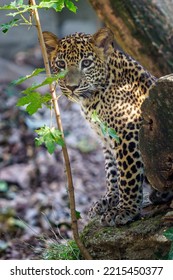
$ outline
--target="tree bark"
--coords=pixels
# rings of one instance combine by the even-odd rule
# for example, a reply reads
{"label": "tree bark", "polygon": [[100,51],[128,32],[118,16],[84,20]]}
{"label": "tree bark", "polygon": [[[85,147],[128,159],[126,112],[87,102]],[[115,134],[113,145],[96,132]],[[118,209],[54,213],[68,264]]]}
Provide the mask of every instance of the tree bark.
{"label": "tree bark", "polygon": [[89,0],[91,4],[102,21],[112,30],[115,35],[115,39],[118,45],[126,52],[138,61],[153,74],[158,77],[169,74],[173,71],[173,58],[172,54],[173,46],[173,4],[173,0],[136,0],[138,1],[130,0]]}
{"label": "tree bark", "polygon": [[149,98],[144,101],[142,105],[142,113],[144,121],[143,125],[140,131],[140,148],[142,155],[144,163],[145,168],[145,172],[149,181],[153,187],[161,191],[169,189],[173,189],[173,74],[160,78],[156,84],[152,89],[149,94]]}

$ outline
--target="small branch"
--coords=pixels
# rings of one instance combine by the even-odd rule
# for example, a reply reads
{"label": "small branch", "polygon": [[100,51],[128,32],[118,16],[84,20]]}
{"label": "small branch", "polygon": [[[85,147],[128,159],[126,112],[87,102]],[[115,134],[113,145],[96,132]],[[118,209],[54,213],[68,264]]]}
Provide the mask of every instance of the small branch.
{"label": "small branch", "polygon": [[[62,148],[65,165],[67,174],[68,188],[70,204],[71,218],[72,224],[72,228],[74,239],[79,248],[81,252],[81,253],[85,259],[92,259],[92,258],[87,250],[84,246],[80,239],[78,229],[76,214],[75,202],[74,189],[71,170],[69,158],[67,149],[66,144],[62,147]],[[35,18],[37,31],[43,58],[47,76],[51,76],[51,73],[46,49],[42,33],[42,29],[41,26],[38,12],[36,8],[33,11],[33,13]],[[50,86],[50,92],[52,96],[52,101],[55,113],[57,125],[59,130],[61,131],[64,142],[64,144],[65,142],[62,124],[60,114],[60,112],[57,100],[55,89],[52,83]],[[30,4],[32,5],[36,5],[36,4],[35,0],[30,0]]]}

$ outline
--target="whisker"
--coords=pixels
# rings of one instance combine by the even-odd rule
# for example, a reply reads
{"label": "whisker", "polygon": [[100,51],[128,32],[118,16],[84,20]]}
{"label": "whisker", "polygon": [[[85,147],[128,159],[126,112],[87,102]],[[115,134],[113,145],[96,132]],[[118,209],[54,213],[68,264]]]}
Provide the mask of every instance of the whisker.
{"label": "whisker", "polygon": [[96,84],[96,88],[95,85],[92,85],[95,87],[95,90],[101,89],[105,89],[105,86],[97,85]]}
{"label": "whisker", "polygon": [[87,87],[78,88],[78,92],[88,91],[89,89],[88,85]]}
{"label": "whisker", "polygon": [[91,96],[91,92],[87,92],[89,91],[85,92],[84,92],[79,95],[82,96],[84,98],[89,98]]}
{"label": "whisker", "polygon": [[71,101],[79,104],[79,101],[69,94],[67,93],[63,93],[63,95],[64,95]]}

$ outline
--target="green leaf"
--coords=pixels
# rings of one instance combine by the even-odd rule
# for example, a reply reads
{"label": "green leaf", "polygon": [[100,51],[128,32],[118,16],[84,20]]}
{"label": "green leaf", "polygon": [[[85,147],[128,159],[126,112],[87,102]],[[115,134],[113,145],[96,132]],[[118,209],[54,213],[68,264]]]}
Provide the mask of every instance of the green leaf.
{"label": "green leaf", "polygon": [[13,0],[15,1],[11,2],[11,5],[14,7],[18,7],[22,5],[23,5],[23,0]]}
{"label": "green leaf", "polygon": [[[0,10],[15,10],[19,12],[19,13],[28,11],[32,9],[33,8],[37,7],[38,5],[35,6],[23,4],[23,0],[17,0],[12,2],[8,5],[6,5],[0,6]],[[24,9],[20,11],[19,10],[19,9]]]}
{"label": "green leaf", "polygon": [[103,135],[106,137],[107,136],[108,128],[106,123],[102,123],[101,121],[100,126],[101,130]]}
{"label": "green leaf", "polygon": [[[44,81],[38,84],[35,84],[35,83],[29,87],[25,90],[23,92],[24,94],[28,94],[33,91],[34,91],[38,88],[43,86],[51,84],[59,79],[64,77],[66,75],[67,71],[63,71],[63,72],[56,75],[52,75],[51,77],[47,77],[43,80]],[[12,85],[16,85],[20,84],[26,80],[33,77],[38,75],[46,69],[43,68],[38,68],[40,69],[36,69],[29,75],[23,76],[16,80],[12,81]]]}
{"label": "green leaf", "polygon": [[26,110],[30,115],[34,114],[38,109],[42,108],[42,97],[40,93],[36,92],[30,92],[29,94],[23,97],[19,98],[18,103],[17,101],[17,106],[22,106],[27,105]]}
{"label": "green leaf", "polygon": [[[76,13],[77,8],[71,0],[57,0],[59,1],[55,0],[43,0],[39,3],[38,8],[48,8],[46,9],[52,8],[57,12],[63,11],[62,10],[65,6],[71,11],[75,13]],[[77,1],[79,0],[75,0]]]}
{"label": "green leaf", "polygon": [[76,212],[75,210],[77,220],[81,219],[81,213],[80,212],[76,210]]}
{"label": "green leaf", "polygon": [[38,134],[38,137],[35,138],[35,142],[37,146],[39,146],[43,144],[45,145],[49,153],[51,154],[55,151],[56,145],[57,144],[61,146],[65,145],[62,137],[62,133],[57,129],[53,127],[51,128],[47,126],[45,126],[38,129],[34,131]]}
{"label": "green leaf", "polygon": [[77,9],[77,8],[72,1],[68,0],[65,0],[65,4],[68,9],[73,12],[76,13]]}
{"label": "green leaf", "polygon": [[17,0],[17,5],[23,5],[23,0]]}
{"label": "green leaf", "polygon": [[64,144],[63,138],[62,137],[62,133],[57,129],[53,127],[52,127],[50,131],[51,134],[53,139],[55,140],[55,142],[61,146],[65,145]]}
{"label": "green leaf", "polygon": [[12,9],[12,5],[2,5],[4,6],[0,6],[0,10],[11,10]]}
{"label": "green leaf", "polygon": [[12,83],[14,85],[18,85],[25,81],[26,80],[35,76],[36,76],[42,72],[45,71],[45,68],[39,68],[35,69],[30,75],[23,76],[16,80],[13,80]]}
{"label": "green leaf", "polygon": [[46,9],[53,8],[56,12],[60,12],[64,7],[64,0],[57,0],[59,1],[55,0],[43,0],[39,3],[39,7],[42,8],[48,8]]}
{"label": "green leaf", "polygon": [[107,123],[102,122],[99,118],[97,113],[96,110],[94,110],[91,116],[91,120],[94,122],[97,122],[99,125],[103,135],[106,137],[108,135],[112,137],[112,138],[116,140],[117,143],[119,143],[119,138],[116,132],[113,128],[108,127]]}
{"label": "green leaf", "polygon": [[163,233],[164,236],[169,240],[173,241],[173,227],[171,228],[170,228]]}
{"label": "green leaf", "polygon": [[42,108],[43,103],[45,106],[46,104],[46,103],[50,101],[52,97],[51,96],[50,94],[46,94],[42,96],[39,92],[29,92],[27,95],[20,98],[19,99],[17,103],[17,106],[21,106],[28,105],[26,108],[26,111],[31,115],[35,113],[38,109]]}
{"label": "green leaf", "polygon": [[105,137],[108,135],[112,137],[112,138],[116,140],[117,144],[118,143],[120,142],[119,137],[117,134],[117,132],[112,128],[108,127],[107,123],[102,122],[99,118],[97,113],[96,110],[94,110],[91,116],[91,120],[94,122],[97,122],[99,125],[101,129],[102,133]]}
{"label": "green leaf", "polygon": [[1,29],[3,33],[7,33],[9,29],[15,26],[18,26],[17,22],[21,20],[19,19],[17,19],[17,18],[7,23],[1,24],[0,27],[0,31]]}
{"label": "green leaf", "polygon": [[30,104],[26,107],[26,111],[31,115],[32,115],[38,111],[38,109],[41,109],[42,107],[42,102],[41,104],[40,100],[35,100],[34,102],[30,102]]}
{"label": "green leaf", "polygon": [[96,122],[101,123],[101,122],[96,111],[97,110],[94,110],[91,116],[91,120],[94,122]]}
{"label": "green leaf", "polygon": [[46,142],[45,140],[45,145],[47,149],[50,154],[53,154],[55,150],[55,143],[51,140],[47,140]]}
{"label": "green leaf", "polygon": [[56,12],[60,12],[66,6],[70,11],[75,12],[76,12],[77,8],[72,1],[68,0],[46,0],[38,1],[40,2],[36,5],[25,5],[22,0],[18,0],[20,1],[15,1],[10,3],[9,5],[5,5],[0,7],[0,10],[14,10],[16,11],[9,14],[7,15],[12,16],[14,16],[13,17],[19,14],[22,14],[31,10],[32,9],[36,8],[41,9],[48,9],[53,8]]}
{"label": "green leaf", "polygon": [[[60,75],[61,74],[54,75],[50,77],[45,78],[44,81],[39,84],[35,84],[35,83],[31,86],[24,90],[22,93],[27,94],[37,89],[37,88],[41,88],[40,87],[52,84],[54,82],[58,81],[58,79],[64,77],[65,73],[63,73],[63,76],[62,74]],[[64,72],[66,71],[62,71]]]}
{"label": "green leaf", "polygon": [[55,75],[57,76],[53,76],[45,78],[45,80],[39,84],[34,84],[30,87],[29,87],[25,90],[22,92],[25,94],[27,94],[32,91],[36,90],[36,89],[46,85],[52,84],[53,82],[58,80],[59,75]]}
{"label": "green leaf", "polygon": [[17,9],[17,6],[16,1],[11,2],[9,5],[6,5],[0,6],[0,10],[12,10]]}
{"label": "green leaf", "polygon": [[110,137],[111,136],[114,140],[115,138],[116,142],[120,143],[118,142],[120,141],[118,136],[116,132],[113,128],[108,128],[107,131]]}
{"label": "green leaf", "polygon": [[52,99],[52,95],[51,97],[50,93],[48,93],[46,94],[41,97],[42,103],[46,105],[47,101],[48,102]]}

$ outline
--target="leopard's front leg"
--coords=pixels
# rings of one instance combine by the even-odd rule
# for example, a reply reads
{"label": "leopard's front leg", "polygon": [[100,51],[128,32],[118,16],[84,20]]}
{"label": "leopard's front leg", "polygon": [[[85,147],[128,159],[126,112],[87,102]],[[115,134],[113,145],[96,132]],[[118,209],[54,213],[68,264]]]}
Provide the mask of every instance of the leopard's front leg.
{"label": "leopard's front leg", "polygon": [[117,205],[119,201],[119,194],[117,180],[117,168],[115,158],[115,156],[111,154],[113,153],[107,147],[103,147],[103,150],[105,158],[105,166],[106,176],[107,190],[106,194],[102,197],[96,202],[94,203],[89,212],[89,217],[91,218],[95,216],[96,215],[101,215],[107,211],[111,209]]}
{"label": "leopard's front leg", "polygon": [[143,171],[143,165],[140,152],[138,146],[138,142],[134,139],[138,139],[137,138],[135,133],[130,132],[121,140],[123,140],[115,154],[116,158],[117,165],[118,171],[118,182],[117,180],[119,191],[119,202],[117,206],[107,210],[101,217],[101,223],[105,226],[123,225],[135,219],[140,213],[142,202],[142,193]]}

